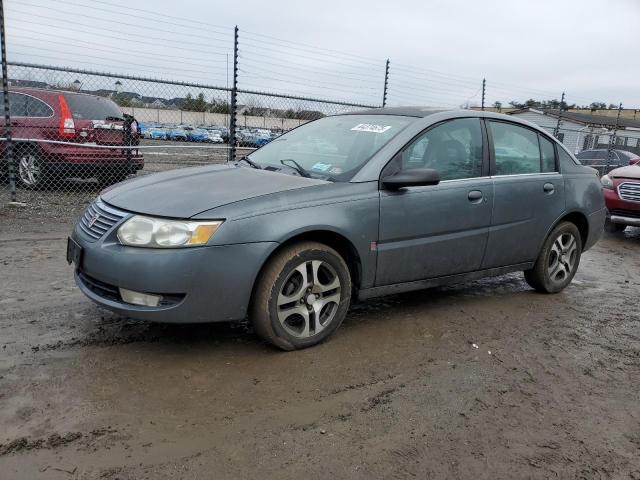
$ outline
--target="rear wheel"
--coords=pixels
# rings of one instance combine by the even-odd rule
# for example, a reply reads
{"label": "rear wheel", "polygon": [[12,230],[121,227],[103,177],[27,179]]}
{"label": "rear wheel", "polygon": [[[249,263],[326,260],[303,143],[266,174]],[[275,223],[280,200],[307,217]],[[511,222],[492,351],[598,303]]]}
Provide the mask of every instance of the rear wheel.
{"label": "rear wheel", "polygon": [[265,267],[257,283],[252,303],[250,317],[256,333],[263,339],[284,350],[292,350],[304,348],[320,343],[331,335],[342,323],[349,307],[351,295],[351,280],[348,268],[344,260],[336,251],[325,245],[314,242],[304,242],[287,247],[273,257]]}
{"label": "rear wheel", "polygon": [[546,293],[556,293],[564,289],[572,280],[579,265],[582,249],[582,245],[580,233],[576,225],[570,222],[562,222],[553,230],[546,240],[533,268],[524,272],[525,279],[529,285],[538,291]]}
{"label": "rear wheel", "polygon": [[17,178],[18,184],[24,188],[31,189],[41,189],[47,186],[52,186],[50,172],[47,163],[43,158],[37,148],[29,145],[17,145],[14,151],[15,157],[17,160]]}

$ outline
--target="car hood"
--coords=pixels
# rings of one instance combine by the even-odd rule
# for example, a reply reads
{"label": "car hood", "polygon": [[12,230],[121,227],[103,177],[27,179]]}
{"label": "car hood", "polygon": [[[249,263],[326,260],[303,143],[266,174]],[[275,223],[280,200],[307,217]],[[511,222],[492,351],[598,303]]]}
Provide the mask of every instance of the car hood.
{"label": "car hood", "polygon": [[609,176],[616,178],[625,178],[640,179],[640,166],[634,165],[632,166],[627,166],[615,169],[610,172]]}
{"label": "car hood", "polygon": [[233,164],[220,165],[174,170],[137,178],[112,186],[101,193],[102,200],[118,208],[132,212],[163,217],[182,218],[189,218],[201,212],[232,203],[284,191],[310,187],[329,183],[325,181],[246,167],[240,167]]}

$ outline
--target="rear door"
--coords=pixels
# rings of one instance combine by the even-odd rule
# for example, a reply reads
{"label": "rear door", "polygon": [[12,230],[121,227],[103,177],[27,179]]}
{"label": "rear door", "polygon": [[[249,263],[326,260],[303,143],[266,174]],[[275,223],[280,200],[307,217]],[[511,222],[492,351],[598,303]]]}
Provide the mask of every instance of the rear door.
{"label": "rear door", "polygon": [[376,285],[388,285],[478,270],[481,265],[488,237],[493,199],[492,181],[488,174],[488,156],[482,124],[480,118],[465,118],[447,121],[430,128],[411,142],[383,171],[383,177],[401,170],[416,168],[432,168],[440,173],[441,181],[438,185],[409,187],[396,191],[380,190],[380,219],[376,281]]}
{"label": "rear door", "polygon": [[489,137],[491,157],[491,170],[494,187],[494,206],[486,253],[482,268],[493,268],[533,261],[537,258],[542,243],[548,230],[564,211],[565,203],[564,182],[559,170],[554,142],[534,130],[521,125],[503,121],[486,120]]}

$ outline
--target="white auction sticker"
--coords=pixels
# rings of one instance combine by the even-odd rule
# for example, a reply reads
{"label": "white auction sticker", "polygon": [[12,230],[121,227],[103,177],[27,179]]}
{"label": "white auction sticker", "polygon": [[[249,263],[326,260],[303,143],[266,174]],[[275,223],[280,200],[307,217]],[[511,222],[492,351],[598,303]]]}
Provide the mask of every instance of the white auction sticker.
{"label": "white auction sticker", "polygon": [[358,124],[350,130],[354,131],[358,131],[376,133],[383,133],[392,128],[392,126],[388,126],[371,124]]}

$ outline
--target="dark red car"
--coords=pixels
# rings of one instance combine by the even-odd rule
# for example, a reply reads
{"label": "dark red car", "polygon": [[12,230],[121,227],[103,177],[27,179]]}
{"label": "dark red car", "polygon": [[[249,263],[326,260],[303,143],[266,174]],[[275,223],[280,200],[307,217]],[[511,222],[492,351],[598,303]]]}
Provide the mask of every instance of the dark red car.
{"label": "dark red car", "polygon": [[[143,168],[143,158],[137,150],[129,151],[118,148],[95,148],[95,146],[111,146],[138,145],[139,139],[136,122],[131,119],[126,119],[119,107],[111,99],[82,93],[33,88],[17,88],[10,88],[9,97],[16,176],[18,183],[25,188],[39,188],[52,185],[67,178],[96,178],[104,183],[115,183]],[[0,146],[0,156],[3,169],[7,172],[6,141],[1,141]],[[4,97],[0,91],[0,103]]]}
{"label": "dark red car", "polygon": [[613,170],[601,178],[606,205],[608,211],[607,220],[605,228],[612,232],[624,230],[628,226],[640,226],[640,164],[635,164]]}

